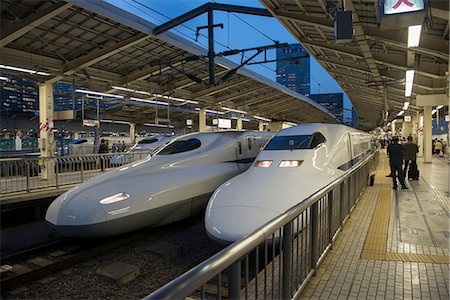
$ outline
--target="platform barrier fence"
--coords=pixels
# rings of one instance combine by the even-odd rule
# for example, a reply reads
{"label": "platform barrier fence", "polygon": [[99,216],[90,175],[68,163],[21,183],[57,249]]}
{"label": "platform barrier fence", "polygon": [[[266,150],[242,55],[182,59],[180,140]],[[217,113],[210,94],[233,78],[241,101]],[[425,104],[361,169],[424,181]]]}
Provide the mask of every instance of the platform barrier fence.
{"label": "platform barrier fence", "polygon": [[39,189],[48,188],[57,188],[79,183],[113,169],[119,167],[126,165],[148,157],[152,153],[148,151],[142,151],[140,152],[124,153],[90,154],[55,157],[43,158],[31,157],[4,159],[0,159],[0,195],[22,192],[31,192]]}
{"label": "platform barrier fence", "polygon": [[183,299],[187,297],[206,299],[284,299],[298,298],[315,272],[333,243],[365,187],[369,184],[372,173],[378,161],[378,148],[370,156],[359,162],[349,171],[322,189],[239,241],[234,243],[223,250],[146,297],[145,299]]}

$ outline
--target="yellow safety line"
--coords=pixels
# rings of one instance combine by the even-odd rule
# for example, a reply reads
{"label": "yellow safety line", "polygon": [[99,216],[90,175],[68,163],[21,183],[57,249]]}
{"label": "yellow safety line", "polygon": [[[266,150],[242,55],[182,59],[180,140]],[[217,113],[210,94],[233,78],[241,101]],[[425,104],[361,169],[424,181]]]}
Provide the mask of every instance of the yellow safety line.
{"label": "yellow safety line", "polygon": [[392,179],[384,177],[389,171],[388,166],[381,154],[379,164],[384,164],[384,167],[378,167],[377,169],[375,182],[381,185],[379,194],[371,222],[365,241],[361,255],[361,259],[374,260],[397,261],[410,262],[437,263],[442,264],[450,264],[450,257],[442,255],[414,254],[386,252],[387,245],[390,209],[391,184]]}

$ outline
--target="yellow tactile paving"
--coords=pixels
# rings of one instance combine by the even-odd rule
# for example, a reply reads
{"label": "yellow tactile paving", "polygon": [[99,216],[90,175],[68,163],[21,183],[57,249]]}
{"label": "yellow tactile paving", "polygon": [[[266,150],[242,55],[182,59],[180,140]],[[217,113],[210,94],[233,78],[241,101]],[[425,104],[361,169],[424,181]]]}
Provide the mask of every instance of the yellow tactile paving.
{"label": "yellow tactile paving", "polygon": [[376,182],[381,182],[381,187],[374,212],[366,238],[364,244],[363,250],[361,254],[361,259],[372,260],[401,261],[406,262],[438,263],[445,264],[450,263],[450,257],[442,255],[416,254],[400,253],[386,252],[388,235],[391,189],[392,179],[385,176],[389,171],[387,162],[383,161],[384,157],[380,157],[380,162],[376,174]]}

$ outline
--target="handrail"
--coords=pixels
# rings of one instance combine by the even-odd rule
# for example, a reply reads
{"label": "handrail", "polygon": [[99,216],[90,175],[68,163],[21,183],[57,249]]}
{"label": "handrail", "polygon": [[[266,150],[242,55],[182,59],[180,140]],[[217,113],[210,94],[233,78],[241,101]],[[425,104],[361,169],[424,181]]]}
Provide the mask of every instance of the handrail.
{"label": "handrail", "polygon": [[314,193],[298,204],[294,206],[240,240],[235,242],[200,264],[165,285],[144,298],[145,299],[178,299],[187,295],[222,271],[226,269],[246,255],[252,250],[272,236],[275,231],[292,221],[304,211],[325,196],[336,187],[348,178],[360,168],[370,161],[380,148],[378,147],[367,157],[359,162],[348,171],[320,190]]}

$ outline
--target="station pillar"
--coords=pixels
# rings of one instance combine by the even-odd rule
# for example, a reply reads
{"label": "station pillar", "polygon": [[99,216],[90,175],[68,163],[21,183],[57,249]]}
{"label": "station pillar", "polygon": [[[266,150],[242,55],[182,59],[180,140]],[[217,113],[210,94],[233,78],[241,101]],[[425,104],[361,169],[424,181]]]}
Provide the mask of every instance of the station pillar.
{"label": "station pillar", "polygon": [[261,121],[260,120],[258,130],[260,131],[264,131],[264,123]]}
{"label": "station pillar", "polygon": [[206,110],[205,108],[201,108],[199,112],[199,128],[198,126],[199,132],[206,132]]}
{"label": "station pillar", "polygon": [[243,128],[242,119],[244,117],[240,114],[239,114],[237,119],[237,123],[236,128],[238,130],[242,130]]}
{"label": "station pillar", "polygon": [[418,138],[418,115],[416,112],[416,115],[412,116],[412,123],[411,130],[411,134],[413,138],[413,142],[414,140],[417,144]]}
{"label": "station pillar", "polygon": [[40,152],[40,158],[39,162],[41,169],[41,178],[47,180],[55,180],[55,165],[54,158],[55,148],[56,148],[53,130],[54,99],[53,94],[53,83],[46,82],[39,85],[39,124],[40,136],[39,140]]}
{"label": "station pillar", "polygon": [[392,136],[393,138],[396,134],[396,122],[393,121],[391,124],[391,128]]}
{"label": "station pillar", "polygon": [[432,159],[432,106],[424,106],[423,127],[423,150],[424,162],[427,163],[431,163]]}
{"label": "station pillar", "polygon": [[412,135],[412,122],[407,122],[403,121],[402,125],[402,129],[401,134],[405,139],[409,136]]}
{"label": "station pillar", "polygon": [[135,130],[136,128],[136,123],[130,123],[130,139],[132,145],[133,143],[133,146],[136,142]]}

